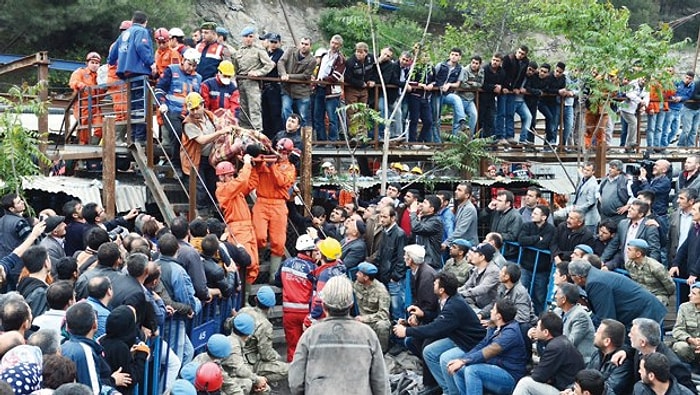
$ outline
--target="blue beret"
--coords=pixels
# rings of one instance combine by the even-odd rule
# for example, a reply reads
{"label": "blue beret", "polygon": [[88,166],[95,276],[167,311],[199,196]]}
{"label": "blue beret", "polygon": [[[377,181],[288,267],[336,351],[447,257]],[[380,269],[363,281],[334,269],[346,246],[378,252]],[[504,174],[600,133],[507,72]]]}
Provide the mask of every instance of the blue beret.
{"label": "blue beret", "polygon": [[245,27],[241,32],[241,37],[244,37],[255,33],[255,28],[251,26],[247,26],[249,27]]}
{"label": "blue beret", "polygon": [[249,336],[253,334],[255,329],[255,323],[254,319],[251,315],[244,313],[238,313],[234,319],[234,326],[237,331],[241,333],[245,336]]}
{"label": "blue beret", "polygon": [[632,239],[627,242],[627,245],[633,247],[640,249],[646,252],[649,248],[649,245],[645,240],[641,239]]}
{"label": "blue beret", "polygon": [[462,247],[465,251],[469,249],[473,246],[472,243],[464,239],[460,238],[456,239],[454,239],[451,244],[452,245],[456,245]]}
{"label": "blue beret", "polygon": [[574,249],[578,249],[582,251],[586,254],[592,254],[594,253],[593,249],[589,245],[583,244],[577,244]]}
{"label": "blue beret", "polygon": [[216,30],[215,28],[217,34],[227,37],[229,35],[229,31],[226,28],[222,27],[218,26],[220,27],[216,27]]}
{"label": "blue beret", "polygon": [[188,382],[193,383],[195,379],[197,370],[201,364],[198,362],[193,361],[183,366],[180,372],[180,377],[185,380],[190,381]]}
{"label": "blue beret", "polygon": [[170,394],[173,395],[196,395],[197,392],[193,384],[185,380],[180,379],[175,381],[171,389]]}
{"label": "blue beret", "polygon": [[222,359],[226,358],[231,355],[232,347],[230,342],[227,336],[220,334],[213,334],[207,342],[207,350],[213,357]]}
{"label": "blue beret", "polygon": [[275,294],[271,287],[267,286],[263,286],[258,289],[257,296],[258,302],[264,306],[262,307],[267,307],[267,308],[275,306],[276,303]]}
{"label": "blue beret", "polygon": [[358,270],[363,273],[366,274],[371,275],[375,275],[379,272],[378,271],[377,267],[371,263],[367,262],[363,262],[358,265]]}

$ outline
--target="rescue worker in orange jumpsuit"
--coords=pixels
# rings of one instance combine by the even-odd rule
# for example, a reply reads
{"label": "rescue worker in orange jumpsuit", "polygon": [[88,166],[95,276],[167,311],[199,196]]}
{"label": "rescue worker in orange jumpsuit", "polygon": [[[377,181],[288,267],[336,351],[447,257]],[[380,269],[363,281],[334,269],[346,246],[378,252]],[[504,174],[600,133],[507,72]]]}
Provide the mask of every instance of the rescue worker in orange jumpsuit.
{"label": "rescue worker in orange jumpsuit", "polygon": [[251,262],[246,271],[246,284],[253,284],[257,277],[259,270],[258,249],[249,207],[246,201],[246,197],[253,189],[250,182],[252,168],[250,155],[244,155],[243,160],[243,166],[236,177],[236,168],[231,162],[225,161],[219,163],[216,167],[216,173],[218,180],[215,194],[223,212],[230,235],[228,241],[235,245],[243,245],[250,256]]}
{"label": "rescue worker in orange jumpsuit", "polygon": [[[117,141],[123,144],[126,140],[126,126],[124,123],[127,115],[126,92],[126,83],[118,77],[116,73],[117,67],[116,62],[114,65],[108,64],[108,69],[107,82],[108,86],[107,91],[112,99],[113,109],[115,116]],[[123,20],[119,27],[120,33],[130,28],[132,23],[130,20]],[[114,42],[110,47],[110,52],[115,44]]]}
{"label": "rescue worker in orange jumpsuit", "polygon": [[91,143],[91,130],[94,137],[92,143],[97,144],[102,136],[102,117],[99,105],[101,90],[92,89],[90,94],[86,88],[97,85],[97,71],[100,66],[101,60],[101,56],[96,52],[89,52],[86,57],[86,67],[80,68],[74,71],[70,77],[69,86],[80,96],[74,108],[74,115],[79,121],[84,128],[80,128],[78,134],[79,142],[82,146]]}
{"label": "rescue worker in orange jumpsuit", "polygon": [[168,66],[181,64],[182,59],[181,54],[175,49],[171,48],[170,41],[170,35],[168,30],[164,28],[158,28],[154,33],[154,37],[158,46],[155,55],[155,61],[158,78],[160,78],[162,74]]}
{"label": "rescue worker in orange jumpsuit", "polygon": [[294,165],[287,159],[293,148],[293,143],[284,144],[283,138],[277,146],[279,157],[277,162],[269,164],[264,162],[255,167],[251,179],[251,184],[257,191],[257,200],[253,208],[253,215],[256,237],[259,249],[264,248],[269,241],[271,254],[270,261],[270,284],[274,279],[274,275],[280,266],[284,252],[286,239],[287,219],[288,212],[286,202],[289,198],[289,191],[296,178],[296,171]]}

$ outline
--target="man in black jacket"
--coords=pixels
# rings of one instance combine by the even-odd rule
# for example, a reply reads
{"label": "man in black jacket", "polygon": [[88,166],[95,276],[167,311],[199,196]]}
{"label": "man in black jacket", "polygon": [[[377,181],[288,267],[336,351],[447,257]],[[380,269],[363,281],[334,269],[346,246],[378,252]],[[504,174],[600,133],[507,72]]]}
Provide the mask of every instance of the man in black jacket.
{"label": "man in black jacket", "polygon": [[406,265],[404,261],[402,253],[406,242],[406,235],[402,229],[396,224],[396,212],[393,206],[386,206],[381,209],[379,215],[379,219],[384,232],[381,240],[379,249],[375,262],[379,270],[377,278],[387,286],[391,299],[391,316],[392,320],[397,320],[405,317],[404,301]]}
{"label": "man in black jacket", "polygon": [[[346,104],[362,103],[367,104],[370,90],[372,91],[378,78],[376,68],[376,62],[374,56],[369,53],[369,48],[367,44],[363,42],[358,42],[355,46],[355,54],[347,59],[344,76],[345,88],[344,86]],[[348,126],[349,132],[354,135],[354,124],[358,133],[367,133],[364,123],[353,119],[353,115],[358,111],[355,109],[347,109]]]}
{"label": "man in black jacket", "polygon": [[[369,95],[369,108],[377,108],[381,116],[386,119],[390,116],[394,108],[399,95],[399,91],[401,70],[399,64],[393,60],[394,50],[390,47],[386,47],[381,50],[380,55],[377,61],[379,65],[381,75],[381,79],[377,79],[378,82],[382,82],[386,90],[386,102],[383,89],[379,89],[378,95],[378,103],[375,103],[375,97],[373,93]],[[398,109],[395,115],[391,120],[390,131],[390,138],[398,137],[401,133],[402,127],[402,110]],[[383,141],[384,135],[384,125],[379,125],[379,139]],[[373,138],[373,130],[370,130],[369,136]]]}
{"label": "man in black jacket", "polygon": [[422,203],[409,207],[412,233],[416,238],[416,243],[421,245],[425,248],[426,254],[425,262],[435,269],[440,269],[443,264],[442,260],[441,247],[443,231],[443,224],[440,217],[435,214],[441,209],[440,199],[434,195],[430,195],[425,197]]}
{"label": "man in black jacket", "polygon": [[555,264],[569,259],[576,245],[583,244],[593,246],[594,240],[592,233],[586,228],[584,220],[584,213],[578,209],[573,209],[569,213],[565,222],[560,224],[557,228],[553,243],[551,249]]}
{"label": "man in black jacket", "polygon": [[[520,279],[522,283],[529,291],[534,278],[534,287],[532,291],[534,308],[537,315],[541,313],[544,307],[552,262],[551,257],[551,253],[538,252],[528,248],[523,248],[520,262],[522,275]],[[541,250],[549,250],[554,239],[556,231],[556,227],[548,222],[550,211],[548,207],[543,205],[538,205],[533,210],[531,216],[532,221],[524,224],[518,237],[518,241],[522,247],[530,247]]]}
{"label": "man in black jacket", "polygon": [[468,352],[484,337],[485,331],[475,313],[457,293],[458,283],[456,276],[448,272],[442,272],[437,275],[433,285],[433,291],[438,298],[441,309],[437,317],[427,325],[410,326],[400,323],[394,327],[394,334],[400,338],[408,337],[407,344],[422,343],[422,356],[424,360],[424,365],[423,381],[425,388],[423,393],[431,393],[436,392],[441,388],[445,393],[449,393],[447,381],[451,379],[443,376],[440,364],[440,356],[446,351],[459,347],[460,352]]}
{"label": "man in black jacket", "polygon": [[[496,96],[501,94],[501,90],[505,80],[505,73],[501,66],[503,55],[499,53],[495,53],[492,57],[491,62],[484,66],[484,82],[482,87],[482,91],[479,95],[479,126],[482,130],[481,137],[489,137],[494,136],[495,132],[496,110]],[[496,142],[501,144],[508,142],[503,138]],[[504,136],[495,136],[499,138]]]}
{"label": "man in black jacket", "polygon": [[113,309],[122,305],[128,305],[134,307],[136,314],[138,327],[144,327],[152,332],[156,332],[158,328],[158,324],[152,304],[147,302],[145,291],[143,283],[148,275],[148,271],[147,267],[149,259],[145,254],[139,253],[131,253],[126,260],[128,275],[116,277],[112,283],[114,294],[109,307]]}
{"label": "man in black jacket", "polygon": [[584,368],[584,360],[580,353],[563,333],[563,320],[553,312],[547,312],[542,315],[536,327],[531,329],[528,334],[533,340],[537,340],[545,345],[544,351],[540,358],[540,363],[533,369],[532,374],[521,379],[514,390],[513,395],[556,395],[573,384],[576,373]]}

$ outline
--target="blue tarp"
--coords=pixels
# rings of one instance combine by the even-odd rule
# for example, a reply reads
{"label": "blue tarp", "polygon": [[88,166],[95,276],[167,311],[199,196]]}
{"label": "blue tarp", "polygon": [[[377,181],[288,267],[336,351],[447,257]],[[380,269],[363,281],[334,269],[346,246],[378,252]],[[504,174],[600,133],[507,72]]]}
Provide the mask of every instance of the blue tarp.
{"label": "blue tarp", "polygon": [[[63,71],[67,71],[72,72],[77,69],[84,66],[84,62],[71,61],[59,59],[55,59],[51,58],[49,68],[53,70]],[[22,55],[0,54],[0,66],[22,58],[27,55]]]}

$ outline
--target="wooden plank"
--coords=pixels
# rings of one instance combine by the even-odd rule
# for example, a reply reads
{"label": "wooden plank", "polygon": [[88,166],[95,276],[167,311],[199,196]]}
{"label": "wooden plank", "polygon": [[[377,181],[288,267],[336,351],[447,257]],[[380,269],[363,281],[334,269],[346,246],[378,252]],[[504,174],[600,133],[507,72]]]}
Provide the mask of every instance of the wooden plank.
{"label": "wooden plank", "polygon": [[1,66],[0,67],[0,75],[6,74],[26,68],[31,67],[38,64],[45,65],[49,65],[50,62],[47,51],[42,51],[36,53],[14,61]]}
{"label": "wooden plank", "polygon": [[103,178],[103,207],[107,214],[107,218],[114,218],[116,215],[116,136],[115,116],[108,116],[104,118],[103,129],[103,168],[102,172]]}
{"label": "wooden plank", "polygon": [[312,127],[302,127],[301,133],[303,142],[302,161],[301,187],[302,197],[304,204],[310,204],[312,193],[311,181],[312,177],[312,146],[313,132]]}

